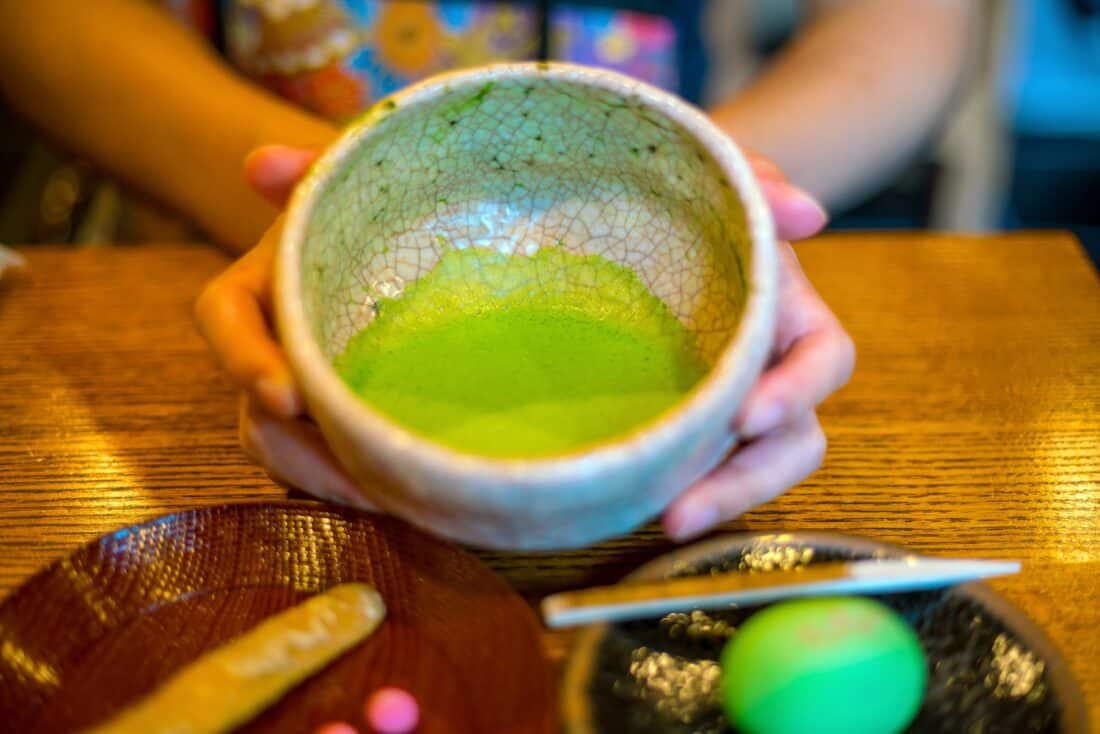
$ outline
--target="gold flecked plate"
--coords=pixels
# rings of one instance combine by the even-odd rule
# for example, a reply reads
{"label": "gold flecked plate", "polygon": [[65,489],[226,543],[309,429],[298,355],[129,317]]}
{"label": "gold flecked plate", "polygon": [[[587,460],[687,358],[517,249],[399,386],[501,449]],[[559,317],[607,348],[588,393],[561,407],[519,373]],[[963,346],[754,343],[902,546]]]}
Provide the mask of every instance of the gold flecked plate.
{"label": "gold flecked plate", "polygon": [[456,547],[428,536],[395,519],[312,503],[292,502],[226,505],[169,515],[104,536],[38,573],[0,606],[0,732],[73,732],[100,720],[152,690],[185,663],[272,615],[335,583],[365,581],[380,590],[389,612],[374,635],[297,688],[240,731],[305,733],[328,720],[344,720],[363,728],[362,712],[364,700],[377,686],[398,685],[416,695],[421,707],[421,732],[553,732],[555,699],[551,671],[542,654],[537,622],[528,606],[484,565]]}

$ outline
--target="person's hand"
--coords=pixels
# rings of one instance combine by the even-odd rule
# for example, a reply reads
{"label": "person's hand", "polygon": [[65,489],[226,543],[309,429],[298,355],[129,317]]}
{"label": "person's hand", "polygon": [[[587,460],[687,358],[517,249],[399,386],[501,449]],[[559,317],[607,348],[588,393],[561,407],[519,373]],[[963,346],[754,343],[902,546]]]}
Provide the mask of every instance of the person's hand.
{"label": "person's hand", "polygon": [[[792,249],[785,242],[781,245],[779,311],[771,364],[747,398],[733,425],[744,444],[718,469],[678,497],[663,515],[667,533],[677,539],[687,539],[770,499],[805,478],[821,464],[826,443],[814,411],[818,404],[847,381],[855,361],[852,342],[802,273]],[[271,328],[270,285],[274,251],[282,226],[280,217],[256,247],[208,285],[196,304],[197,325],[227,373],[242,388],[240,436],[244,451],[280,483],[293,486],[326,500],[370,507],[370,503],[331,452],[317,428],[304,413],[304,404]],[[821,230],[827,215],[811,197],[787,182],[779,170],[763,157],[749,156],[775,217],[779,236],[785,240],[803,239]],[[314,152],[270,145],[255,151],[246,162],[246,177],[252,186],[280,206],[314,159]]]}
{"label": "person's hand", "polygon": [[780,266],[777,320],[770,365],[746,398],[732,425],[741,443],[725,463],[680,495],[664,512],[663,523],[666,533],[675,540],[687,540],[772,499],[812,474],[823,461],[827,441],[814,411],[819,404],[848,381],[854,367],[855,353],[853,342],[805,276],[789,243],[816,234],[826,224],[826,212],[808,195],[790,184],[776,166],[761,156],[748,155],[772,210],[780,242]]}
{"label": "person's hand", "polygon": [[[271,282],[274,254],[283,227],[281,214],[257,245],[206,286],[195,305],[196,324],[225,372],[242,391],[240,399],[239,438],[245,453],[281,485],[298,488],[328,501],[370,508],[370,504],[330,450],[316,425],[306,416],[304,402],[292,376],[284,354],[272,330]],[[314,151],[267,145],[253,152],[245,162],[245,176],[252,187],[281,208],[296,185],[317,155]]]}

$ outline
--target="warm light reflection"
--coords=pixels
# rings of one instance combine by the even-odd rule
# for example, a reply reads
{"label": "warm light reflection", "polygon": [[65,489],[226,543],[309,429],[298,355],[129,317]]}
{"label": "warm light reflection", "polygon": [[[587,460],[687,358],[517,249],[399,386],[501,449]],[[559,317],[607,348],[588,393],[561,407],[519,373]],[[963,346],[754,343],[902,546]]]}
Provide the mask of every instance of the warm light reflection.
{"label": "warm light reflection", "polygon": [[641,698],[650,702],[656,711],[667,718],[689,725],[698,723],[700,718],[711,714],[718,701],[720,673],[719,663],[712,660],[693,660],[640,646],[632,652],[629,672],[638,685]]}
{"label": "warm light reflection", "polygon": [[661,619],[659,625],[661,630],[671,639],[727,639],[733,635],[735,631],[734,627],[724,620],[711,618],[705,611],[695,610],[689,613],[674,612],[667,615]]}
{"label": "warm light reflection", "polygon": [[809,564],[814,557],[814,548],[807,546],[791,545],[791,535],[777,535],[775,536],[764,536],[754,541],[752,547],[743,552],[739,568],[743,570],[770,572],[780,570],[786,571]]}
{"label": "warm light reflection", "polygon": [[37,660],[29,655],[22,649],[9,640],[4,640],[0,647],[0,656],[9,666],[20,674],[44,686],[55,689],[60,683],[59,675],[56,669],[47,663]]}
{"label": "warm light reflection", "polygon": [[1090,540],[1100,536],[1100,485],[1096,480],[1100,467],[1100,455],[1095,450],[1095,438],[1084,424],[1074,425],[1065,414],[1053,414],[1048,425],[1035,432],[1026,450],[1030,454],[1036,475],[1030,493],[1028,524],[1035,527],[1029,535],[1041,542],[1056,560],[1067,563],[1095,562],[1100,559],[1098,547]]}
{"label": "warm light reflection", "polygon": [[995,638],[992,649],[993,656],[992,666],[996,674],[996,680],[986,680],[987,684],[994,688],[994,695],[1003,698],[1007,697],[1018,698],[1028,696],[1039,684],[1041,688],[1045,664],[1029,651],[1023,650],[1016,642],[1010,642],[1003,633]]}
{"label": "warm light reflection", "polygon": [[122,459],[117,447],[111,439],[113,434],[99,427],[98,410],[87,405],[87,398],[83,390],[66,386],[54,390],[51,396],[52,404],[58,408],[56,419],[60,426],[97,426],[95,430],[79,430],[79,446],[74,446],[74,451],[85,465],[82,471],[84,478],[94,483],[96,490],[93,500],[97,514],[107,512],[131,516],[134,507],[143,507],[150,515],[159,510],[159,506],[148,493],[145,483],[135,480],[135,469]]}
{"label": "warm light reflection", "polygon": [[[83,466],[81,473],[85,482],[94,488],[94,494],[81,496],[96,516],[134,520],[158,513],[161,508],[148,491],[146,483],[136,480],[136,469],[120,457],[121,453],[113,441],[113,433],[97,427],[97,430],[80,430],[80,444],[74,448],[74,453],[78,453]],[[64,561],[62,567],[72,586],[78,591],[86,606],[100,622],[107,624],[115,618],[115,603],[103,595],[98,580],[83,570],[72,566],[69,561]],[[82,390],[65,385],[55,389],[52,396],[53,404],[59,407],[57,418],[59,426],[97,426],[97,411],[87,404],[86,394]],[[134,507],[142,508],[140,518],[133,517]],[[117,519],[111,519],[110,524],[118,524]]]}
{"label": "warm light reflection", "polygon": [[85,608],[94,614],[97,620],[104,626],[109,628],[117,618],[118,604],[105,594],[94,573],[89,573],[85,570],[74,567],[68,559],[62,562],[61,567],[72,588],[76,591]]}

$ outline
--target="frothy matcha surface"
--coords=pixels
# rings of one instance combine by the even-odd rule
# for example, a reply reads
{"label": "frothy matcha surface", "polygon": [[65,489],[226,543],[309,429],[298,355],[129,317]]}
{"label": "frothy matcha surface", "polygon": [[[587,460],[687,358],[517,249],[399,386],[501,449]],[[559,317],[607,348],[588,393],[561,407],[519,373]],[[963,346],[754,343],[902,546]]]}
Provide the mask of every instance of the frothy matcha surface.
{"label": "frothy matcha surface", "polygon": [[398,298],[379,300],[374,321],[352,338],[334,364],[345,381],[373,407],[413,431],[465,452],[501,457],[533,457],[564,453],[629,431],[661,414],[693,387],[706,370],[686,329],[629,269],[597,256],[580,256],[546,246],[533,255],[508,257],[487,249],[449,250],[428,274],[408,286]]}

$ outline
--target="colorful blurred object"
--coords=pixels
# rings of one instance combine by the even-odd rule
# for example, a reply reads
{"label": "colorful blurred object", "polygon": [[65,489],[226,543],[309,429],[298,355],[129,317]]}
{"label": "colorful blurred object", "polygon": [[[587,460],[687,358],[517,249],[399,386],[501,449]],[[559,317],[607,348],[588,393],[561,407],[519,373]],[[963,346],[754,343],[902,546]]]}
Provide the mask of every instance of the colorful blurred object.
{"label": "colorful blurred object", "polygon": [[613,69],[672,91],[678,90],[680,74],[677,46],[677,32],[674,24],[668,17],[567,4],[553,8],[550,19],[550,40],[551,56],[579,63]]}
{"label": "colorful blurred object", "polygon": [[532,59],[537,51],[537,19],[533,3],[395,2],[345,2],[341,0],[240,0],[228,3],[225,25],[228,57],[243,71],[274,92],[331,120],[345,121],[377,99],[428,76],[452,68],[496,61]]}
{"label": "colorful blurred object", "polygon": [[[438,72],[493,62],[537,59],[544,44],[549,58],[613,69],[673,91],[682,91],[681,35],[674,18],[684,14],[684,8],[669,9],[669,16],[585,3],[542,4],[533,0],[514,2],[422,2],[367,0],[238,0],[226,3],[225,23],[227,54],[238,68],[271,90],[329,119],[344,121],[376,99]],[[540,38],[545,24],[548,38]]]}

